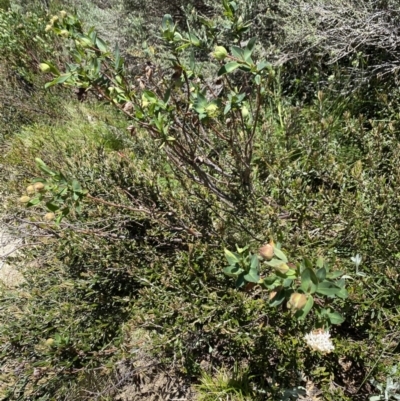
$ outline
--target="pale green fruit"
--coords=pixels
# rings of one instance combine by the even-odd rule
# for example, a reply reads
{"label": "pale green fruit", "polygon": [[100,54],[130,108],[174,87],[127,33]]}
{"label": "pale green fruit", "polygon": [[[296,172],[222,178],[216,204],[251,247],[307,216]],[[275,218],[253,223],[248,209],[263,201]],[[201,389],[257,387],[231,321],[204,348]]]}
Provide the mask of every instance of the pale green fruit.
{"label": "pale green fruit", "polygon": [[275,267],[275,270],[282,274],[286,274],[290,269],[288,265],[285,263],[280,264],[279,266]]}
{"label": "pale green fruit", "polygon": [[212,103],[212,104],[207,105],[205,109],[209,117],[213,118],[217,117],[219,113],[218,106],[216,104]]}
{"label": "pale green fruit", "polygon": [[39,66],[40,70],[45,73],[46,73],[50,72],[51,68],[48,64],[44,63],[40,63]]}
{"label": "pale green fruit", "polygon": [[222,46],[216,46],[213,53],[212,52],[213,57],[220,61],[223,61],[228,55],[228,53],[226,49]]}

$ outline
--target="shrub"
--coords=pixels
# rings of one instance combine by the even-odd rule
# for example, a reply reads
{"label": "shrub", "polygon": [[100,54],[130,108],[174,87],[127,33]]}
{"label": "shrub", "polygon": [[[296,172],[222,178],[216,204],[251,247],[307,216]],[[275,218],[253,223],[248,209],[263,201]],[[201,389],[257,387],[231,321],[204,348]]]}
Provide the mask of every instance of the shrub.
{"label": "shrub", "polygon": [[0,95],[0,102],[2,106],[0,116],[1,121],[0,128],[0,141],[6,135],[12,134],[20,129],[21,125],[28,124],[43,120],[50,121],[60,117],[55,104],[56,100],[67,95],[63,92],[56,94],[44,90],[45,78],[38,73],[38,67],[41,59],[51,55],[58,62],[57,39],[45,32],[45,14],[40,12],[23,15],[18,12],[10,10],[5,11],[0,9],[0,46],[2,50],[0,56],[0,80],[2,87],[2,91]]}
{"label": "shrub", "polygon": [[[71,15],[62,21],[53,19],[53,31],[78,41],[67,42],[76,61],[65,71],[50,59],[40,60],[55,75],[50,85],[62,83],[100,92],[103,103],[81,105],[64,124],[34,126],[15,138],[0,159],[5,168],[0,189],[9,198],[8,214],[31,227],[46,241],[45,249],[32,250],[31,258],[41,257],[41,268],[26,265],[27,284],[17,291],[3,290],[4,322],[1,333],[3,370],[9,399],[81,398],[86,399],[100,394],[114,399],[122,386],[136,381],[140,346],[131,338],[146,332],[146,358],[157,366],[168,366],[193,381],[202,376],[201,386],[213,386],[223,393],[271,399],[290,399],[298,396],[322,393],[326,400],[367,399],[369,378],[387,375],[397,345],[394,339],[398,324],[397,273],[395,268],[399,253],[397,196],[399,159],[395,102],[382,98],[379,107],[387,109],[385,123],[357,114],[369,101],[350,91],[339,99],[328,90],[315,92],[301,107],[283,93],[282,76],[286,71],[266,65],[259,75],[256,71],[264,49],[249,41],[246,21],[231,2],[224,2],[227,22],[213,35],[214,26],[189,32],[180,31],[166,16],[162,32],[174,57],[172,69],[166,60],[148,68],[134,89],[117,51],[111,51],[92,29],[88,33],[78,19]],[[293,319],[293,310],[303,305],[303,294],[317,285],[304,258],[317,261],[322,255],[335,270],[343,271],[349,298],[316,297],[318,313],[326,307],[341,313],[345,319],[341,326],[331,328],[334,348],[328,357],[307,347],[303,334],[312,331],[307,338],[313,346],[327,339],[326,333],[314,332],[319,315],[311,313],[306,320]],[[243,265],[252,279],[250,257],[272,236],[282,245],[282,254],[275,259],[276,282],[285,289],[280,311],[271,306],[268,294],[251,285],[236,286],[224,273],[223,249],[245,249]],[[210,365],[222,372],[236,363],[244,369],[244,381],[228,387],[226,374],[210,376]],[[255,126],[252,154],[248,159],[251,185],[245,186],[242,174],[248,166],[230,154],[244,151]],[[202,86],[216,90],[212,79],[219,72],[225,85],[218,97],[201,92]],[[181,145],[190,150],[192,143],[197,159],[170,159]],[[109,385],[122,364],[131,368],[128,378]],[[22,195],[31,197],[26,211],[11,204],[10,191],[14,200]],[[202,179],[203,173],[228,195],[229,203]],[[279,271],[284,257],[300,268],[297,272]],[[26,186],[42,181],[45,192],[25,194]],[[214,53],[210,70],[201,69],[210,50]],[[362,264],[354,266],[350,259],[356,254],[362,255]],[[332,292],[345,294],[337,283],[329,283]],[[309,276],[301,290],[298,271]],[[63,218],[46,221],[48,210]],[[232,174],[232,179],[220,182],[225,170]],[[106,389],[95,391],[102,379],[103,372]],[[104,101],[117,106],[118,115],[114,114]],[[262,102],[257,104],[257,94],[262,82]],[[188,130],[180,130],[179,121],[188,123]],[[232,130],[234,146],[225,140]],[[205,165],[208,159],[224,171]]]}

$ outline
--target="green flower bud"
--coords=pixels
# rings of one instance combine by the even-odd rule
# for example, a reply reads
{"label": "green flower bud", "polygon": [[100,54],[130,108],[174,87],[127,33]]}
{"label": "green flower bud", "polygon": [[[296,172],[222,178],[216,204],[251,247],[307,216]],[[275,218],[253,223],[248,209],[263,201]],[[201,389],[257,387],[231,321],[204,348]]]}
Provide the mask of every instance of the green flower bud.
{"label": "green flower bud", "polygon": [[51,68],[48,64],[44,63],[40,63],[39,66],[40,70],[45,73],[46,73],[50,72]]}
{"label": "green flower bud", "polygon": [[212,103],[208,105],[207,105],[205,109],[206,112],[209,117],[214,118],[218,116],[218,111],[219,113],[218,106],[216,104]]}
{"label": "green flower bud", "polygon": [[280,273],[282,274],[286,274],[290,269],[288,265],[285,263],[280,264],[279,266],[275,267],[275,270]]}
{"label": "green flower bud", "polygon": [[241,109],[241,113],[243,118],[245,118],[249,116],[249,111],[248,109],[244,104]]}
{"label": "green flower bud", "polygon": [[228,55],[228,53],[226,49],[222,46],[216,46],[213,53],[212,52],[213,57],[220,61],[223,61]]}

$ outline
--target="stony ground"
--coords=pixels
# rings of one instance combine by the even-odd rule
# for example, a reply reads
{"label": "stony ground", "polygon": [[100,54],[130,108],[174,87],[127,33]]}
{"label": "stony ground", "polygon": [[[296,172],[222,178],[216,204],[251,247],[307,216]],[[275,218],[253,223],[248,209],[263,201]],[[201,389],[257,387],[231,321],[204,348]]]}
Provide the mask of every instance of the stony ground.
{"label": "stony ground", "polygon": [[13,256],[14,256],[22,242],[21,240],[13,238],[6,230],[0,226],[0,281],[4,284],[9,287],[14,287],[21,283],[24,279],[21,273],[15,268],[7,262]]}

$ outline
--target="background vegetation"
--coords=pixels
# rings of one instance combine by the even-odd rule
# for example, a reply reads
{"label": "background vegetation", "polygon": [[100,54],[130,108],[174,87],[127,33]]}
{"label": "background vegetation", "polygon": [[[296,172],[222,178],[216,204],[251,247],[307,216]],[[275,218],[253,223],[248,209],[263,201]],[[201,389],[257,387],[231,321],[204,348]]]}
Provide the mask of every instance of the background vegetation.
{"label": "background vegetation", "polygon": [[[210,1],[174,2],[129,0],[80,2],[70,1],[0,4],[0,77],[1,87],[0,194],[3,200],[2,226],[29,244],[8,260],[20,269],[26,281],[17,287],[1,287],[1,393],[6,400],[84,400],[178,398],[209,400],[291,400],[390,400],[399,395],[399,269],[399,197],[400,171],[398,70],[399,42],[397,2],[336,0],[322,2],[237,0],[241,22],[254,21],[238,40],[221,4]],[[50,62],[62,70],[72,57],[61,37],[45,29],[52,15],[64,9],[71,13],[75,7],[86,29],[94,24],[113,50],[117,43],[126,59],[126,75],[133,83],[145,75],[147,65],[153,65],[159,75],[170,78],[175,71],[169,64],[170,51],[163,46],[160,30],[162,15],[170,13],[183,33],[191,31],[205,44],[195,54],[197,65],[203,65],[204,79],[215,79],[218,60],[209,56],[216,44],[229,48],[256,36],[255,58],[271,62],[251,160],[253,186],[250,194],[232,180],[233,207],[229,207],[213,192],[179,172],[155,139],[143,128],[133,130],[126,116],[90,91],[84,100],[75,89],[59,86],[43,89],[52,76],[40,72],[39,63]],[[349,298],[333,300],[331,306],[342,313],[346,321],[330,329],[335,351],[327,356],[310,350],[302,337],[315,327],[315,313],[305,321],[297,321],[288,308],[277,309],[270,305],[268,292],[258,287],[235,288],[235,281],[225,275],[224,249],[247,245],[254,253],[272,238],[279,243],[292,262],[323,257],[344,274]],[[62,171],[68,180],[76,179],[97,202],[84,198],[81,210],[72,209],[59,225],[45,219],[47,211],[41,204],[27,209],[17,202],[35,178],[43,175],[34,160],[40,157],[53,171]],[[203,18],[211,29],[220,29],[217,43],[208,42]],[[230,130],[229,121],[219,115],[222,133]],[[232,74],[233,85],[241,86],[241,71]],[[226,169],[229,159],[224,149],[217,149]],[[350,260],[358,254],[363,258],[358,266]],[[207,131],[211,137],[214,125],[209,121]]]}

